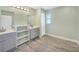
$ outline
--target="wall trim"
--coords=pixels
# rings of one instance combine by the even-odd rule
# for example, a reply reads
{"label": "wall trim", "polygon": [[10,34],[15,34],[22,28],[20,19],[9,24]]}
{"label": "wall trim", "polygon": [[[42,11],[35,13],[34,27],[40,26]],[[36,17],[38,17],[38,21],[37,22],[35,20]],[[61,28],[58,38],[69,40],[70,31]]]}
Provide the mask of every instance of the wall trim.
{"label": "wall trim", "polygon": [[52,37],[55,37],[61,39],[71,41],[78,44],[79,46],[79,41],[77,40],[76,40],[69,38],[56,35],[52,34],[45,33],[47,34],[44,34]]}

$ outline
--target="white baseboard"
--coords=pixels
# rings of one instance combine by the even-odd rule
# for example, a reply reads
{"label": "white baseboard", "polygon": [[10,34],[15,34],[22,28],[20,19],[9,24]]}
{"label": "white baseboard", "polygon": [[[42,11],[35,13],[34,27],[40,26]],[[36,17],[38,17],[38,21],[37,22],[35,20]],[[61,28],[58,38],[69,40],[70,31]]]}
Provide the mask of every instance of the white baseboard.
{"label": "white baseboard", "polygon": [[45,34],[43,35],[38,36],[41,38],[45,35]]}
{"label": "white baseboard", "polygon": [[46,33],[46,35],[53,37],[54,37],[65,40],[71,41],[77,43],[79,46],[79,41],[77,40],[72,39],[64,37],[51,34]]}

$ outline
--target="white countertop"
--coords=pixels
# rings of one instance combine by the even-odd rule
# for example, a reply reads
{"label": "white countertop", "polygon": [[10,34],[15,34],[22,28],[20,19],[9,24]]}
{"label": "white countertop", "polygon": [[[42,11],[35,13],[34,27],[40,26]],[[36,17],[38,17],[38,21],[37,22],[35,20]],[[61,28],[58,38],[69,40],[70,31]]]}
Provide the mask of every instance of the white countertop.
{"label": "white countertop", "polygon": [[10,30],[6,30],[5,32],[0,32],[0,35],[11,33],[16,31],[13,29]]}
{"label": "white countertop", "polygon": [[29,27],[29,29],[35,29],[40,27],[37,26],[32,26],[34,27]]}

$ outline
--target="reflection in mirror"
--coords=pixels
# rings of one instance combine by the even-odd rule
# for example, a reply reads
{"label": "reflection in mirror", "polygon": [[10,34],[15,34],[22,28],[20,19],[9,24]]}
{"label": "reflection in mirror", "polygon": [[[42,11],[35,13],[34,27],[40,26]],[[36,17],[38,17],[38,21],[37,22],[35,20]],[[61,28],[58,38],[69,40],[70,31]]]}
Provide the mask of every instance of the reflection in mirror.
{"label": "reflection in mirror", "polygon": [[5,29],[6,30],[11,29],[12,21],[12,16],[2,15],[1,16],[1,29],[4,30]]}
{"label": "reflection in mirror", "polygon": [[33,16],[31,15],[27,15],[27,22],[30,27],[33,27],[33,21],[32,23],[33,19]]}
{"label": "reflection in mirror", "polygon": [[12,29],[13,21],[13,17],[11,12],[3,11],[1,12],[0,23],[0,32],[5,32],[7,30],[11,30]]}

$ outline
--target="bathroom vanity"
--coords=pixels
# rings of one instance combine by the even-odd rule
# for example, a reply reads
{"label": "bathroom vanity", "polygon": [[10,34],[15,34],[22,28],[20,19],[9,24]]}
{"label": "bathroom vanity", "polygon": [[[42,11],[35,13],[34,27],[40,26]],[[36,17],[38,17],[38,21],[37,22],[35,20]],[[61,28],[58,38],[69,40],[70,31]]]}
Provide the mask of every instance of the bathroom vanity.
{"label": "bathroom vanity", "polygon": [[19,12],[10,12],[5,10],[1,10],[0,23],[0,52],[12,51],[16,49],[17,47],[26,42],[36,38],[37,37],[39,37],[39,31],[40,33],[39,27],[34,26],[30,26],[33,25],[33,15],[29,15],[27,16],[26,14]]}
{"label": "bathroom vanity", "polygon": [[16,32],[12,30],[8,30],[10,31],[1,32],[0,35],[0,52],[13,51],[16,47]]}
{"label": "bathroom vanity", "polygon": [[35,27],[31,27],[29,28],[30,34],[30,38],[31,40],[37,38],[35,37],[39,37],[39,31],[40,33],[39,28],[40,27],[33,26]]}

